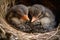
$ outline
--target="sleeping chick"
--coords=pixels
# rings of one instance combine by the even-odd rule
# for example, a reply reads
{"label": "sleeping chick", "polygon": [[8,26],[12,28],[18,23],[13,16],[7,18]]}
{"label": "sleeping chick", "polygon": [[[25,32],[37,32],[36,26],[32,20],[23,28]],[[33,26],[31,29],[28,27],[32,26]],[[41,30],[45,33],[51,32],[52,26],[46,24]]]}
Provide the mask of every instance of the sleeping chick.
{"label": "sleeping chick", "polygon": [[[24,5],[21,4],[20,5],[16,5],[9,9],[9,11],[7,12],[6,19],[9,24],[13,25],[15,29],[16,28],[16,29],[22,30],[22,31],[30,31],[30,28],[28,27],[25,24],[26,21],[29,21],[29,17],[28,17],[28,8]],[[29,25],[28,25],[29,26]],[[29,30],[28,30],[29,29]]]}
{"label": "sleeping chick", "polygon": [[9,11],[7,13],[6,18],[9,22],[10,18],[15,17],[16,17],[25,21],[28,20],[29,20],[28,13],[28,9],[25,5],[19,4],[21,5],[16,5],[9,9]]}
{"label": "sleeping chick", "polygon": [[34,5],[31,7],[30,6],[29,12],[32,18],[31,21],[32,22],[34,26],[33,25],[33,30],[36,32],[45,32],[53,30],[56,24],[55,19],[55,17],[51,11],[47,8],[42,5],[36,4]]}

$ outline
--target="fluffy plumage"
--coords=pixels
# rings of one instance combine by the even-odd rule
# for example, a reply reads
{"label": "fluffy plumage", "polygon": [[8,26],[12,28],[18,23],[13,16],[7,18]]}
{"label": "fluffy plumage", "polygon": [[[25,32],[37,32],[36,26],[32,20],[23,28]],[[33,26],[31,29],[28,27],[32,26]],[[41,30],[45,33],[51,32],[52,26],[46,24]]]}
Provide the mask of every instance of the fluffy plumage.
{"label": "fluffy plumage", "polygon": [[9,11],[7,13],[6,17],[7,21],[11,20],[11,18],[16,17],[20,19],[23,19],[25,21],[29,20],[28,15],[28,9],[25,5],[19,4],[21,5],[16,5],[9,9]]}
{"label": "fluffy plumage", "polygon": [[33,25],[33,30],[36,32],[45,32],[53,30],[56,24],[55,20],[55,16],[53,15],[52,11],[45,7],[41,5],[36,4],[34,5],[31,7],[30,7],[29,11],[31,12],[29,12],[32,18],[32,20],[31,21],[34,26]]}
{"label": "fluffy plumage", "polygon": [[25,25],[26,21],[29,21],[28,13],[28,9],[25,5],[19,4],[21,5],[16,5],[9,9],[9,11],[7,13],[6,18],[7,22],[15,28],[23,31],[30,31],[30,26],[29,25]]}
{"label": "fluffy plumage", "polygon": [[[14,26],[14,28],[18,29],[25,32],[47,32],[53,30],[54,30],[56,24],[55,20],[55,16],[53,14],[51,10],[41,5],[35,4],[35,5],[28,7],[27,7],[23,5],[18,5],[14,6],[9,10],[7,15],[6,16],[7,21]],[[29,15],[29,16],[28,17],[28,15]],[[30,20],[29,21],[29,19],[30,19]],[[27,20],[28,20],[28,21],[27,22]]]}

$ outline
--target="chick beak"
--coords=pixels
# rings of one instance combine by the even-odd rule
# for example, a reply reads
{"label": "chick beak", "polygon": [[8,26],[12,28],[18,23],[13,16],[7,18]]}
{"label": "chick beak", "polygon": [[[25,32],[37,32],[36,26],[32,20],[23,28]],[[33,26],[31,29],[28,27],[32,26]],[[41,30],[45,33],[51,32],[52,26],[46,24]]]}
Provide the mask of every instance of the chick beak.
{"label": "chick beak", "polygon": [[37,20],[37,18],[36,17],[32,17],[31,23],[32,22],[33,22]]}
{"label": "chick beak", "polygon": [[29,15],[26,15],[22,16],[23,21],[24,20],[28,20],[29,21],[30,20],[28,16]]}

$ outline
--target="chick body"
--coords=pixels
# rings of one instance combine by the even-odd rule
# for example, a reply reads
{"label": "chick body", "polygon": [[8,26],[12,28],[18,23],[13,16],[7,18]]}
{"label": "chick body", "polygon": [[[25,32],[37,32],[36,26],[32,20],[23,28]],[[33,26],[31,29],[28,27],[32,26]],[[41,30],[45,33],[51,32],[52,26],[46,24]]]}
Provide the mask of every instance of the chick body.
{"label": "chick body", "polygon": [[[22,31],[28,31],[26,32],[30,31],[30,26],[26,24],[25,26],[25,22],[28,21],[29,21],[28,14],[28,9],[25,5],[19,4],[21,5],[16,5],[9,9],[9,11],[7,13],[6,17],[5,17],[8,23],[13,27]],[[28,26],[28,27],[27,28],[27,26]]]}
{"label": "chick body", "polygon": [[[50,31],[54,29],[56,24],[55,20],[55,16],[53,14],[51,10],[41,5],[36,4],[34,5],[30,8],[30,13],[32,17],[36,17],[34,18],[37,19],[32,22],[34,26],[33,25],[33,30],[36,32],[45,32]],[[33,18],[32,19],[33,21]]]}
{"label": "chick body", "polygon": [[[24,5],[21,4],[21,5],[16,5],[9,9],[9,11],[7,13],[6,17],[5,17],[7,21],[9,21],[10,22],[11,18],[16,17],[20,19],[22,19],[26,21],[26,20],[29,20],[29,18],[28,18],[28,8]],[[25,15],[27,15],[25,16]],[[25,20],[25,19],[27,19]],[[26,16],[27,16],[27,17]],[[26,17],[26,18],[25,17]]]}

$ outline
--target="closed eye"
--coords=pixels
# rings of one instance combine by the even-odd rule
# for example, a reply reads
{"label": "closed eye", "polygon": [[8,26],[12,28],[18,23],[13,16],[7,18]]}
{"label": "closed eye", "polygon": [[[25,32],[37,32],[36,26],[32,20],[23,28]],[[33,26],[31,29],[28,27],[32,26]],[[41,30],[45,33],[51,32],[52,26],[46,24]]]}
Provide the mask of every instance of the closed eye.
{"label": "closed eye", "polygon": [[40,19],[44,17],[45,17],[45,13],[41,12],[39,16],[37,17]]}

